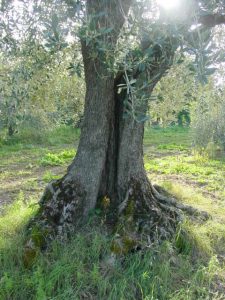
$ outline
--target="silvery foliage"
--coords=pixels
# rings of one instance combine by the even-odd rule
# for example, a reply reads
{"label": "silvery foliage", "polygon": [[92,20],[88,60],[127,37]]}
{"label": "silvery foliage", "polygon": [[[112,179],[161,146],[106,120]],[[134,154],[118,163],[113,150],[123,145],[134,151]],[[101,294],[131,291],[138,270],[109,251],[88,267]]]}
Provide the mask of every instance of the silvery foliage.
{"label": "silvery foliage", "polygon": [[214,145],[219,147],[220,149],[225,150],[225,97],[224,86],[217,86],[211,81],[208,85],[203,88],[199,93],[199,99],[193,112],[192,121],[193,134],[195,145],[199,148],[206,148],[210,145]]}

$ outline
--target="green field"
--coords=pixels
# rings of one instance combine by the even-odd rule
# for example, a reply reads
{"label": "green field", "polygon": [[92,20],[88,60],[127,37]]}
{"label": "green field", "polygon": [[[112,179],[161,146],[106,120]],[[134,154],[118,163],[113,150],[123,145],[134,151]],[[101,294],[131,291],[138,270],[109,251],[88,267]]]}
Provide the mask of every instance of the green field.
{"label": "green field", "polygon": [[97,216],[92,216],[87,226],[67,243],[53,242],[52,246],[43,253],[39,254],[32,266],[24,266],[23,252],[24,248],[24,226],[37,209],[37,202],[40,198],[44,188],[49,181],[63,175],[74,156],[80,135],[77,130],[64,127],[47,134],[34,143],[32,137],[22,136],[15,139],[1,142],[0,152],[0,296],[2,300],[86,299],[107,300],[133,299],[154,300],[159,299],[188,300],[225,299],[225,187],[224,183],[225,173],[225,159],[211,159],[207,153],[199,153],[192,146],[191,132],[186,128],[146,129],[144,143],[145,167],[151,180],[155,183],[162,185],[180,201],[208,212],[211,216],[208,221],[204,221],[186,219],[172,241],[153,246],[148,251],[133,253],[124,257],[111,255],[111,246],[112,236],[107,235],[104,225],[95,227]]}

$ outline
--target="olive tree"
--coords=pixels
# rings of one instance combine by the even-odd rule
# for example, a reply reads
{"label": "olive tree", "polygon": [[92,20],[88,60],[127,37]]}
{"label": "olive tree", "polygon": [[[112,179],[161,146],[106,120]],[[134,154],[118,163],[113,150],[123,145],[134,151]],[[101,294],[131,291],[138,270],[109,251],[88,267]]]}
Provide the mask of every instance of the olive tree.
{"label": "olive tree", "polygon": [[[193,67],[203,82],[212,71],[209,59],[211,51],[204,48],[204,41],[209,42],[212,27],[218,24],[224,23],[224,15],[218,10],[220,2],[215,4],[210,1],[182,1],[185,14],[179,13],[176,21],[161,10],[154,1],[115,0],[109,1],[104,0],[90,1],[73,1],[65,0],[70,16],[76,18],[78,10],[83,23],[79,31],[86,86],[84,117],[78,149],[75,157],[63,178],[50,182],[47,187],[40,202],[40,208],[30,227],[37,233],[37,226],[44,237],[63,236],[86,222],[90,212],[98,206],[107,207],[107,215],[106,222],[111,225],[116,224],[120,234],[126,233],[132,240],[132,245],[138,245],[140,241],[148,243],[152,241],[168,238],[173,234],[180,219],[182,210],[194,213],[194,209],[177,203],[159,188],[152,185],[145,172],[143,160],[143,148],[144,122],[148,105],[149,96],[158,82],[173,64],[175,54],[177,50],[197,56]],[[32,246],[35,240],[32,236],[28,244]]]}
{"label": "olive tree", "polygon": [[149,107],[150,120],[151,124],[155,123],[158,125],[167,126],[173,124],[177,124],[181,126],[190,124],[190,113],[192,104],[197,101],[196,93],[198,86],[195,79],[193,75],[189,69],[189,65],[190,61],[188,60],[184,62],[179,60],[170,69],[167,75],[162,78],[156,86],[150,100]]}
{"label": "olive tree", "polygon": [[198,100],[195,104],[193,108],[192,115],[192,125],[194,142],[196,147],[201,150],[207,150],[211,156],[215,156],[217,151],[219,152],[225,150],[225,109],[224,86],[216,86],[211,79],[210,81],[204,89],[201,86],[198,91]]}

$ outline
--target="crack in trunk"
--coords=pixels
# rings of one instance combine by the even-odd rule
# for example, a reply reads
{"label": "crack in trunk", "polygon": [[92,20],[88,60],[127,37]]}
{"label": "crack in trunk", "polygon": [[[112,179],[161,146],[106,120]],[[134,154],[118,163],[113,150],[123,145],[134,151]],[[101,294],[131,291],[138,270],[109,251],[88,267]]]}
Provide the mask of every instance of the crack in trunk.
{"label": "crack in trunk", "polygon": [[[61,179],[53,181],[48,185],[40,202],[40,208],[36,216],[29,225],[31,238],[27,243],[32,246],[37,244],[37,236],[47,241],[53,239],[57,236],[63,238],[74,231],[87,220],[90,211],[96,208],[98,197],[110,197],[109,214],[110,219],[114,213],[115,221],[119,226],[115,230],[122,228],[121,236],[127,231],[130,235],[134,236],[135,244],[139,244],[144,240],[149,243],[158,238],[163,239],[170,237],[175,231],[177,225],[181,218],[181,211],[185,210],[184,206],[178,206],[176,201],[168,200],[166,196],[159,193],[149,182],[144,168],[143,153],[144,122],[138,122],[130,116],[123,118],[125,97],[127,96],[126,91],[118,95],[117,90],[118,84],[124,81],[123,73],[116,77],[108,71],[105,54],[101,57],[93,57],[92,52],[97,50],[94,39],[90,44],[84,38],[81,42],[85,74],[86,88],[84,119],[77,153],[65,176]],[[120,6],[111,6],[109,1],[98,0],[100,1],[87,1],[88,12],[93,15],[105,8],[108,13],[107,19],[103,15],[96,23],[97,29],[105,28],[108,23],[112,22],[115,26],[113,33],[106,34],[102,38],[109,41],[111,47],[114,51],[120,30],[132,0],[119,1]],[[165,49],[159,53],[153,52],[151,59],[151,67],[144,74],[136,70],[130,71],[132,77],[137,78],[136,85],[141,85],[143,79],[150,83],[146,91],[150,95],[154,87],[170,66],[175,52],[175,47],[165,40]],[[147,109],[147,100],[139,105],[140,111],[145,114]]]}

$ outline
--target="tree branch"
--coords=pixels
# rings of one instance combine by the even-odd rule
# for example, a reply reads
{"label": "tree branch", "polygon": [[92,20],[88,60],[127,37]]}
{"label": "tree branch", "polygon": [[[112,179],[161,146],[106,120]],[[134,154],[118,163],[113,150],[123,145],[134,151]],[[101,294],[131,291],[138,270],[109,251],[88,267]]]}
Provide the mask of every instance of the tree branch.
{"label": "tree branch", "polygon": [[225,24],[225,15],[213,14],[207,14],[209,15],[204,15],[200,16],[198,22],[199,20],[199,23],[207,27],[213,27],[217,25]]}

